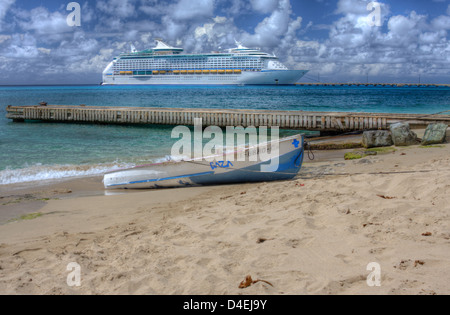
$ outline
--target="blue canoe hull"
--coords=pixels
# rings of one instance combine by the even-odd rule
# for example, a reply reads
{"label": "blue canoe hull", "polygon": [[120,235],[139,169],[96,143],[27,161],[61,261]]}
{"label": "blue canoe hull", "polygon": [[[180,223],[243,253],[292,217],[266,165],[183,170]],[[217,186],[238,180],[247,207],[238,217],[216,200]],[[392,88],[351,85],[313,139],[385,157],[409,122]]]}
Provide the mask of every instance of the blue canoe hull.
{"label": "blue canoe hull", "polygon": [[[207,162],[204,160],[191,160],[180,162],[172,162],[136,167],[131,169],[115,171],[106,174],[104,178],[105,189],[118,189],[122,188],[131,189],[165,188],[172,187],[180,187],[204,185],[214,185],[240,183],[265,182],[293,179],[299,172],[302,166],[304,157],[304,139],[302,135],[298,135],[292,137],[286,138],[280,141],[279,154],[271,159],[266,161],[259,160],[255,162],[245,161],[235,161],[219,158],[213,162]],[[227,158],[234,157],[234,152]]]}
{"label": "blue canoe hull", "polygon": [[191,177],[188,179],[198,185],[210,185],[225,184],[242,183],[261,182],[285,180],[293,179],[298,173],[302,166],[304,154],[304,149],[300,149],[279,157],[279,166],[276,172],[261,172],[261,164],[268,164],[268,162],[264,163],[256,164],[247,168],[232,170],[226,173],[218,174],[208,174]]}

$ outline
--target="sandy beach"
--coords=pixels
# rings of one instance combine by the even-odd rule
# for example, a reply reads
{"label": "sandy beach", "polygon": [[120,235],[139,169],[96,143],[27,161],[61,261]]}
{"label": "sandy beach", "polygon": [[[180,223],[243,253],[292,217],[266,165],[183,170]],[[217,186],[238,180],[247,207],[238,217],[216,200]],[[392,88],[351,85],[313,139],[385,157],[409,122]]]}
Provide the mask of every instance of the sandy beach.
{"label": "sandy beach", "polygon": [[[343,150],[324,153],[316,150],[316,162],[309,162],[306,157],[303,169],[294,181],[146,191],[104,191],[99,177],[84,178],[32,187],[4,186],[0,192],[0,294],[142,294],[223,295],[246,294],[251,295],[346,294],[450,294],[450,143],[436,146],[396,148],[357,160],[345,161],[344,154],[353,150]],[[73,261],[81,267],[81,287],[71,287],[67,284],[68,266]],[[371,262],[381,266],[381,286],[368,286],[367,279],[371,271],[366,268]],[[243,289],[237,288],[247,275],[270,282],[273,286],[261,281]]]}

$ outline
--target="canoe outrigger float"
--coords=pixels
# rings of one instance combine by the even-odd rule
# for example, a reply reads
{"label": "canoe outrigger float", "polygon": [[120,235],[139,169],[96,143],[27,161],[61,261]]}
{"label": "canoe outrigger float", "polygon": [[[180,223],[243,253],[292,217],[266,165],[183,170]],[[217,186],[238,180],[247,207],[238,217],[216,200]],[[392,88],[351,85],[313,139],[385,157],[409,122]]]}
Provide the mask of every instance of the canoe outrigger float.
{"label": "canoe outrigger float", "polygon": [[275,181],[292,179],[297,175],[301,168],[304,156],[304,135],[296,135],[278,140],[252,146],[237,147],[233,150],[212,156],[199,159],[192,159],[180,161],[170,161],[162,163],[139,166],[129,169],[117,170],[106,173],[103,182],[106,189],[140,189],[161,188],[242,183]]}

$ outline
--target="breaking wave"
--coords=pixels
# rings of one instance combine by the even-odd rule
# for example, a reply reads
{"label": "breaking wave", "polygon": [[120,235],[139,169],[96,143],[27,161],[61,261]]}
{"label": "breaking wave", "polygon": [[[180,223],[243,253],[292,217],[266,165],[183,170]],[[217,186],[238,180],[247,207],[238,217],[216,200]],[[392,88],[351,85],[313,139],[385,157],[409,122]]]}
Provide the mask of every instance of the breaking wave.
{"label": "breaking wave", "polygon": [[61,165],[51,166],[35,165],[18,169],[7,169],[0,171],[0,185],[14,184],[41,181],[54,180],[68,178],[91,176],[102,175],[111,170],[133,167],[135,165],[123,163],[125,164],[110,164],[88,165]]}
{"label": "breaking wave", "polygon": [[26,165],[19,169],[6,168],[5,170],[0,170],[0,185],[4,185],[43,181],[92,176],[100,176],[110,171],[131,168],[139,165],[155,163],[163,163],[169,161],[181,161],[186,156],[175,156],[167,155],[167,156],[150,160],[142,159],[137,159],[132,162],[116,162],[91,165],[57,165],[49,166],[38,164],[30,166]]}

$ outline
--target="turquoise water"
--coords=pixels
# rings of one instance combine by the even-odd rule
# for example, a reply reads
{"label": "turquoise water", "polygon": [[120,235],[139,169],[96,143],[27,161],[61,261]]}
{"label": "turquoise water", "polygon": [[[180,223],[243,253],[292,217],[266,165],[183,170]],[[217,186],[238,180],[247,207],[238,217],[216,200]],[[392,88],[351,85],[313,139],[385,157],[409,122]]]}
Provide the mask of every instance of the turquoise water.
{"label": "turquoise water", "polygon": [[138,87],[124,86],[120,87],[86,86],[54,86],[34,87],[0,87],[0,185],[5,184],[65,177],[100,174],[111,168],[124,167],[165,160],[170,154],[171,148],[176,139],[171,139],[172,127],[95,125],[81,124],[33,123],[13,123],[5,118],[7,105],[32,105],[44,100],[50,104],[73,105],[155,107],[225,108],[284,110],[330,111],[418,113],[429,114],[450,110],[450,89],[445,88],[317,87],[178,87],[160,86]]}

